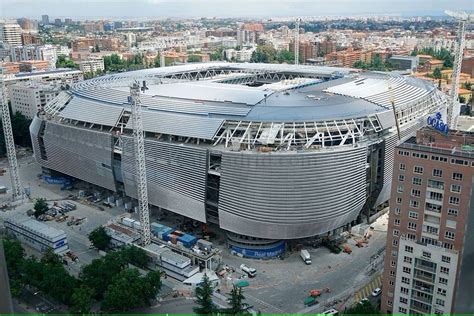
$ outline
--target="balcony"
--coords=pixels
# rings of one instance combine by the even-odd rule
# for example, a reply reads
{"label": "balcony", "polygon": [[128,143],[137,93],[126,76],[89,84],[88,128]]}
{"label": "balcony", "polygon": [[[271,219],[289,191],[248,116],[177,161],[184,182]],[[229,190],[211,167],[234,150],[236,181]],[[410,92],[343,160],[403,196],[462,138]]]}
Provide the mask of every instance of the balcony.
{"label": "balcony", "polygon": [[432,273],[430,273],[418,270],[420,269],[415,268],[415,272],[413,277],[416,279],[433,284],[434,284],[435,278],[435,276],[433,275],[429,275]]}
{"label": "balcony", "polygon": [[[436,265],[432,266],[425,265],[419,262],[415,262],[415,268],[416,268],[432,273],[436,273]],[[433,278],[434,280],[434,277]]]}
{"label": "balcony", "polygon": [[411,296],[412,299],[422,303],[429,304],[431,305],[432,303],[432,296],[426,297],[415,295],[413,292]]}
{"label": "balcony", "polygon": [[431,305],[415,301],[412,299],[410,303],[410,308],[423,314],[430,314],[431,312]]}
{"label": "balcony", "polygon": [[[430,294],[433,294],[433,287],[427,287],[415,285],[414,284],[412,288],[419,291]],[[426,285],[428,285],[427,283]]]}

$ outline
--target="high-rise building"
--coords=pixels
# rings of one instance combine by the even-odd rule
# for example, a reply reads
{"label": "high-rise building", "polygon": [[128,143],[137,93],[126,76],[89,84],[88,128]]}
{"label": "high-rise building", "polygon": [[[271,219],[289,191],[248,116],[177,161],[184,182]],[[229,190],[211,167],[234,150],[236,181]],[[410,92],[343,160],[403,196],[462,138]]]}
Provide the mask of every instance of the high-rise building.
{"label": "high-rise building", "polygon": [[30,45],[25,45],[23,46],[15,46],[11,48],[11,52],[10,56],[12,61],[15,62],[35,60],[39,60],[48,61],[50,69],[54,69],[56,65],[57,58],[57,54],[56,47],[49,45],[40,46]]}
{"label": "high-rise building", "polygon": [[2,42],[11,45],[21,45],[22,43],[21,35],[22,31],[20,26],[18,23],[14,22],[0,22],[0,42]]}
{"label": "high-rise building", "polygon": [[48,25],[49,23],[49,16],[47,15],[42,15],[42,24],[44,25]]}
{"label": "high-rise building", "polygon": [[[439,128],[425,127],[417,132],[416,136],[396,147],[393,176],[383,282],[382,312],[413,315],[427,314],[473,313],[474,303],[472,299],[472,288],[474,272],[474,213],[470,211],[474,208],[474,132],[447,131]],[[440,116],[427,119],[435,124],[440,121]]]}

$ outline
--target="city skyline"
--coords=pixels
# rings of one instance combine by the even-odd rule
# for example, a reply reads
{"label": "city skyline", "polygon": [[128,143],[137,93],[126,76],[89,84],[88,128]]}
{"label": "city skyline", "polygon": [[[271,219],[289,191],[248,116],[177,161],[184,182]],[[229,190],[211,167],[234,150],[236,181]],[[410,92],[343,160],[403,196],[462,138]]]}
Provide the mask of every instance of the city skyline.
{"label": "city skyline", "polygon": [[[209,16],[232,17],[258,17],[307,16],[342,15],[367,15],[382,14],[407,16],[416,15],[443,15],[444,9],[459,10],[472,10],[472,2],[468,0],[435,0],[430,2],[401,0],[391,1],[362,0],[357,2],[346,0],[320,1],[300,0],[286,1],[272,1],[270,6],[268,1],[258,0],[244,0],[237,2],[225,0],[205,0],[201,1],[189,0],[140,0],[134,1],[133,6],[129,1],[119,0],[75,0],[71,1],[53,0],[36,1],[32,0],[3,0],[1,5],[2,17],[7,18],[23,16],[34,18],[39,18],[43,13],[55,17],[96,18],[123,17],[133,18],[142,17],[194,17]],[[108,12],[103,14],[97,14],[100,12]]]}

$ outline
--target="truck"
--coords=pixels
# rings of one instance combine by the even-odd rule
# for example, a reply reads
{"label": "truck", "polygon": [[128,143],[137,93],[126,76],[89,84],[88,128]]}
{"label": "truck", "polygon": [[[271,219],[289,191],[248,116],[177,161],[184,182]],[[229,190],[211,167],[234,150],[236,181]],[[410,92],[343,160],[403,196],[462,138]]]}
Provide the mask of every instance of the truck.
{"label": "truck", "polygon": [[308,251],[304,249],[303,248],[300,252],[300,256],[305,264],[310,265],[312,263],[311,258],[311,257]]}
{"label": "truck", "polygon": [[248,275],[248,277],[252,278],[256,276],[257,270],[248,266],[244,264],[241,264],[240,269]]}

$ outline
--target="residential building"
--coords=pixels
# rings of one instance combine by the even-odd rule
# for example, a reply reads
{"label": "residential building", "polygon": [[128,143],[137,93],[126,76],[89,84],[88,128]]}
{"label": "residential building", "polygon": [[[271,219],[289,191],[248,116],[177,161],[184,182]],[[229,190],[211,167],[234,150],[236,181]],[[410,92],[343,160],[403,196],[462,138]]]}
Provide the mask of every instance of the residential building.
{"label": "residential building", "polygon": [[258,23],[244,23],[237,31],[237,45],[242,46],[246,46],[254,44],[256,44],[261,34],[263,34],[264,30],[263,25]]}
{"label": "residential building", "polygon": [[94,72],[94,73],[98,71],[105,71],[104,60],[102,57],[92,57],[91,55],[91,57],[85,60],[83,60],[78,63],[79,65],[79,69],[84,73]]}
{"label": "residential building", "polygon": [[371,61],[372,57],[372,53],[369,51],[359,50],[355,50],[351,47],[343,51],[339,51],[330,53],[325,56],[327,61],[336,61],[344,67],[352,67],[356,61],[361,61],[367,63]]}
{"label": "residential building", "polygon": [[320,56],[324,56],[330,53],[332,53],[336,51],[336,42],[332,40],[324,40],[320,42],[315,42],[315,55],[316,57]]}
{"label": "residential building", "polygon": [[37,112],[42,110],[45,105],[59,94],[59,90],[58,86],[55,86],[38,82],[31,82],[27,83],[18,83],[13,85],[9,88],[12,110],[14,112],[20,112],[28,118],[31,119],[35,116]]}
{"label": "residential building", "polygon": [[436,68],[441,69],[442,69],[444,63],[442,60],[432,59],[433,60],[429,60],[424,63],[423,66],[424,71],[434,71]]}
{"label": "residential building", "polygon": [[467,56],[469,57],[464,57],[464,58],[462,62],[461,72],[467,74],[471,76],[471,78],[474,78],[474,56]]}
{"label": "residential building", "polygon": [[22,45],[41,45],[42,43],[42,42],[41,38],[37,35],[31,33],[27,33],[25,32],[21,34]]}
{"label": "residential building", "polygon": [[20,45],[22,44],[21,35],[22,31],[20,26],[18,23],[14,22],[0,22],[0,42],[2,42],[11,45]]}
{"label": "residential building", "polygon": [[250,48],[245,48],[240,50],[232,49],[228,49],[224,51],[224,53],[226,60],[235,61],[249,62],[251,58],[253,53],[256,49],[257,48],[254,47]]}
{"label": "residential building", "polygon": [[20,63],[14,62],[7,62],[3,63],[0,63],[0,67],[4,69],[4,73],[7,74],[16,74],[20,72]]}
{"label": "residential building", "polygon": [[[474,273],[474,264],[472,260],[474,253],[474,215],[471,211],[474,204],[474,133],[458,131],[439,131],[429,126],[418,131],[416,136],[396,147],[394,164],[383,282],[382,313],[411,314],[428,314],[472,313],[474,307],[472,297],[472,277]],[[441,122],[439,117],[431,118],[435,123]]]}
{"label": "residential building", "polygon": [[29,72],[38,71],[38,70],[42,71],[50,69],[48,61],[40,60],[28,60],[30,61],[25,61],[19,62],[20,66],[20,72]]}

